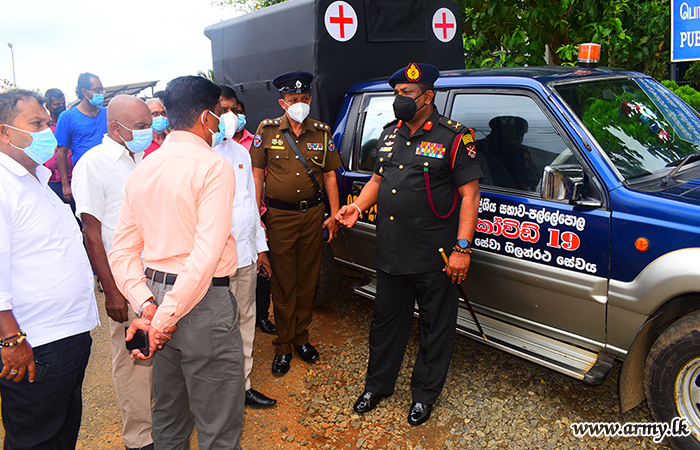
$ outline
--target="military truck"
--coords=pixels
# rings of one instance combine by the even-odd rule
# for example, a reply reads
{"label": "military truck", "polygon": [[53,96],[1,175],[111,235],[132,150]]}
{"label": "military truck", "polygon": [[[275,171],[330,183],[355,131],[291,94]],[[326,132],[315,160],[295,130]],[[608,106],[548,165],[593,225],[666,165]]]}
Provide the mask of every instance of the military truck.
{"label": "military truck", "polygon": [[[627,411],[645,400],[656,420],[669,424],[679,417],[687,421],[687,429],[666,437],[676,449],[700,449],[700,194],[700,114],[660,84],[644,74],[603,67],[539,67],[502,69],[452,70],[437,63],[442,72],[436,84],[435,105],[441,113],[475,130],[478,160],[484,174],[471,269],[464,286],[489,341],[483,340],[464,303],[459,306],[458,333],[593,385],[601,384],[612,371],[614,360],[623,361],[618,380],[621,411]],[[372,175],[377,140],[384,124],[393,119],[393,92],[387,82],[389,74],[412,60],[422,59],[404,49],[401,60],[386,69],[383,78],[357,82],[329,103],[325,115],[338,105],[332,136],[344,163],[337,173],[342,205],[352,202]],[[331,246],[335,264],[365,275],[366,282],[353,288],[358,295],[374,298],[375,206],[351,229],[343,229]],[[345,66],[372,65],[377,61],[368,42],[364,63],[348,59],[342,67],[332,66],[326,74],[345,74]],[[407,170],[424,170],[418,155],[415,166]],[[314,95],[326,96],[322,82]],[[227,81],[222,63],[214,64]],[[345,55],[341,42],[335,52]]]}

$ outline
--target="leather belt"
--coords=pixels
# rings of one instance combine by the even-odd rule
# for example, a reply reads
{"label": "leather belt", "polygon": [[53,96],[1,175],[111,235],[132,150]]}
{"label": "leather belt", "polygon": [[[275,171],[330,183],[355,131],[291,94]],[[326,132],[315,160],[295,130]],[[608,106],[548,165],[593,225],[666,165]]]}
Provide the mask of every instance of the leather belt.
{"label": "leather belt", "polygon": [[[166,273],[155,270],[146,267],[145,273],[146,277],[151,280],[158,283],[163,283],[167,285],[173,285],[176,280],[178,275],[174,274]],[[229,277],[213,277],[212,280],[212,286],[224,286],[228,287],[230,281]]]}
{"label": "leather belt", "polygon": [[266,198],[265,205],[276,209],[306,212],[309,208],[317,206],[323,203],[323,197],[315,197],[296,203],[290,203],[277,200],[270,198]]}

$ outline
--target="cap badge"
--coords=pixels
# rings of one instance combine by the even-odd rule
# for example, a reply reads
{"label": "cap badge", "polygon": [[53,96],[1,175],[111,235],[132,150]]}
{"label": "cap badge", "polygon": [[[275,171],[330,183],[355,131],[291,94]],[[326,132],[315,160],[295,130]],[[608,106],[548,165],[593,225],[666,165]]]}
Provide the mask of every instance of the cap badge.
{"label": "cap badge", "polygon": [[405,73],[407,80],[411,81],[412,82],[416,82],[421,79],[421,74],[420,70],[416,64],[415,63],[411,63],[406,69]]}
{"label": "cap badge", "polygon": [[297,80],[295,84],[296,89],[297,88],[301,88],[302,86],[302,84],[300,80]]}

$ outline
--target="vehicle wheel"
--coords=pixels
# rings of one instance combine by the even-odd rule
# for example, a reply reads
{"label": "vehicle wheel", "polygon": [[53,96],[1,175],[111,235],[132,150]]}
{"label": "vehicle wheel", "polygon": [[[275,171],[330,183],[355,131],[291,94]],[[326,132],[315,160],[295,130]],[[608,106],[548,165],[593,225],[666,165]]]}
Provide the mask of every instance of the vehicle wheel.
{"label": "vehicle wheel", "polygon": [[655,342],[647,358],[644,377],[647,402],[656,421],[671,424],[674,418],[686,418],[691,434],[684,437],[668,437],[668,440],[675,449],[700,449],[700,311],[696,311],[684,317],[670,326]]}
{"label": "vehicle wheel", "polygon": [[332,300],[338,292],[338,286],[340,278],[340,269],[338,265],[335,261],[329,244],[324,243],[323,247],[317,287],[314,300],[314,306],[319,306],[324,305]]}

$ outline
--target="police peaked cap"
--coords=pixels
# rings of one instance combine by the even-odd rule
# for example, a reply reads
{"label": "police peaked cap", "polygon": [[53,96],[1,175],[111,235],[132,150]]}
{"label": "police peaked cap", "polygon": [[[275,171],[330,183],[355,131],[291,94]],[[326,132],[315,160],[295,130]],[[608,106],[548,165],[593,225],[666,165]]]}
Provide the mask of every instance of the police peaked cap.
{"label": "police peaked cap", "polygon": [[311,83],[314,77],[313,74],[302,71],[295,71],[282,74],[276,77],[273,81],[273,85],[278,89],[280,93],[307,93],[311,92]]}
{"label": "police peaked cap", "polygon": [[397,84],[418,83],[432,86],[439,76],[439,69],[433,65],[422,63],[410,63],[409,65],[397,71],[390,77],[389,82],[390,85],[393,89]]}

